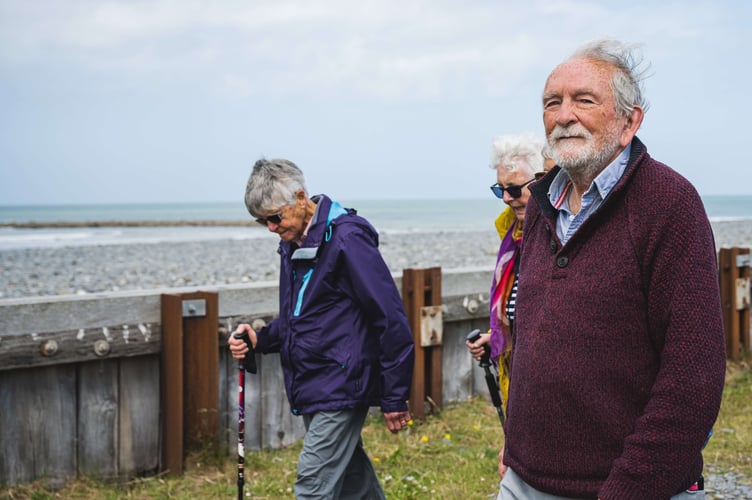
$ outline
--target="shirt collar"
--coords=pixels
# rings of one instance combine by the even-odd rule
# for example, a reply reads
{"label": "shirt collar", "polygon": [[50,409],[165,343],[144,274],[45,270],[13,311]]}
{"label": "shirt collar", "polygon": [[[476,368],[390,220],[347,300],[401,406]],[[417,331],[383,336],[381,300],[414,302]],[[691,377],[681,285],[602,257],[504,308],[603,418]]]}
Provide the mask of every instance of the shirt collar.
{"label": "shirt collar", "polygon": [[[621,177],[626,169],[631,151],[631,142],[624,149],[614,161],[613,161],[597,175],[590,187],[588,188],[587,193],[591,193],[595,189],[597,189],[601,199],[605,199]],[[568,174],[564,169],[560,169],[550,186],[547,194],[552,205],[558,209],[562,204],[563,196],[565,196],[571,182]]]}

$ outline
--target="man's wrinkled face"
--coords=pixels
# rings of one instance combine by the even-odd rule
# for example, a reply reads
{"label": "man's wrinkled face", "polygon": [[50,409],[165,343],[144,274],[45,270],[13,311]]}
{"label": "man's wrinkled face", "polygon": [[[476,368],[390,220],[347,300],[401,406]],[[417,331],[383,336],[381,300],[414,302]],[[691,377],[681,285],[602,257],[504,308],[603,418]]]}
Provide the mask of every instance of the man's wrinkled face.
{"label": "man's wrinkled face", "polygon": [[610,84],[613,68],[607,64],[587,59],[573,59],[563,63],[552,72],[546,83],[543,98],[543,115],[546,134],[558,165],[568,171],[582,173],[597,173],[610,163],[631,140],[632,136],[624,133],[628,119],[617,116],[613,94]]}

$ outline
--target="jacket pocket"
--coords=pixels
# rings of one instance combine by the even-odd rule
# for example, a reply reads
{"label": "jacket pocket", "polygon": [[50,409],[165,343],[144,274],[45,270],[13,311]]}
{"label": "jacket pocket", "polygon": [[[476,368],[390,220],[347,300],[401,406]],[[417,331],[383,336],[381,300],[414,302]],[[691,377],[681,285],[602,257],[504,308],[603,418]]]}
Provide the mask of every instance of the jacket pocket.
{"label": "jacket pocket", "polygon": [[332,353],[321,353],[299,346],[295,353],[294,361],[299,378],[296,384],[297,390],[303,401],[313,402],[331,400],[348,400],[353,397],[355,384],[352,378],[355,367],[350,364],[350,354],[344,352],[340,354]]}

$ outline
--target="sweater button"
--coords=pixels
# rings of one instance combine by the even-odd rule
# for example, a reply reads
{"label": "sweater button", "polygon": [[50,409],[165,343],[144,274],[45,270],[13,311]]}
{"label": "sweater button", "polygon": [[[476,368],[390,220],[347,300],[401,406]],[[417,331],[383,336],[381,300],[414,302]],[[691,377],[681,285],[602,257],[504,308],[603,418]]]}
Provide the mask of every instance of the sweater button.
{"label": "sweater button", "polygon": [[556,252],[558,248],[557,244],[555,240],[551,239],[549,244],[550,246],[551,253],[556,253]]}
{"label": "sweater button", "polygon": [[565,268],[568,264],[569,260],[568,257],[564,256],[559,256],[561,257],[558,257],[556,262],[557,266],[561,268]]}

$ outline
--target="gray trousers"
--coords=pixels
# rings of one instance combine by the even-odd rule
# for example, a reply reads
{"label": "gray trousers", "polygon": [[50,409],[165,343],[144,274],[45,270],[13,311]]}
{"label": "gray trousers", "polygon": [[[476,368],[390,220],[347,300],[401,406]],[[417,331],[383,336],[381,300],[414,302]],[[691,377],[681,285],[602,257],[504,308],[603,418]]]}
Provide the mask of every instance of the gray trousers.
{"label": "gray trousers", "polygon": [[[500,484],[500,490],[496,500],[572,500],[571,498],[558,496],[545,493],[535,489],[522,480],[511,468],[508,468]],[[686,491],[671,497],[671,500],[701,500],[705,498],[705,491]]]}
{"label": "gray trousers", "polygon": [[379,482],[371,462],[362,446],[361,433],[369,408],[359,408],[351,410],[325,411],[303,416],[306,433],[302,450],[299,456],[296,482],[294,488],[297,499],[373,499],[384,500],[385,496]]}

